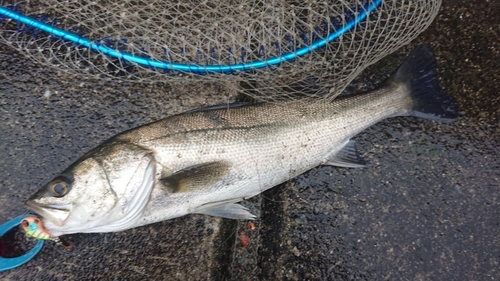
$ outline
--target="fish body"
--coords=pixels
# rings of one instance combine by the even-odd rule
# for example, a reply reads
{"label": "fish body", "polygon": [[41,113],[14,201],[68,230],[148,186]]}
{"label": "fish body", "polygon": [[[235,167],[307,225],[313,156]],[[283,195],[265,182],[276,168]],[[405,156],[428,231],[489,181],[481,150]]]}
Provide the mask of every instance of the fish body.
{"label": "fish body", "polygon": [[351,138],[368,127],[384,119],[397,116],[412,116],[445,121],[454,120],[457,116],[455,104],[436,82],[435,59],[429,46],[423,45],[414,50],[396,72],[378,89],[362,94],[337,98],[332,101],[302,100],[284,102],[279,104],[265,103],[201,109],[173,116],[117,135],[85,155],[29,199],[25,204],[43,217],[45,227],[55,236],[79,232],[107,232],[118,231],[194,213],[237,219],[251,219],[255,217],[237,202],[249,198],[320,165],[331,165],[347,167],[363,167],[366,163],[357,154],[354,143]]}

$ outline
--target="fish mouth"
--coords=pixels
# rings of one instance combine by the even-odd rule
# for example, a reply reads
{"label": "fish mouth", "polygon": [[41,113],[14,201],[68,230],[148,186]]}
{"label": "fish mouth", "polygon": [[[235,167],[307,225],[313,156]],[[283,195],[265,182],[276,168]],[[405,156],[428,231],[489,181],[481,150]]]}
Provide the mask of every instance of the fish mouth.
{"label": "fish mouth", "polygon": [[50,205],[40,204],[30,200],[24,202],[28,209],[32,210],[45,219],[49,220],[49,221],[58,226],[63,226],[70,213],[70,208],[66,206],[56,205]]}

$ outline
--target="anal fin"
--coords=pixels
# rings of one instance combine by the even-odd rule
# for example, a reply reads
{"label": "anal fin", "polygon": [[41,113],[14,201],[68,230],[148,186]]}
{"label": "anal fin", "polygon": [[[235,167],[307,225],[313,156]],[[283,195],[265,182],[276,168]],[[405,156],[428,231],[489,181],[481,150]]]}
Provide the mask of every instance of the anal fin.
{"label": "anal fin", "polygon": [[340,151],[333,155],[329,157],[327,161],[322,165],[328,165],[344,167],[353,168],[357,168],[366,167],[368,164],[359,154],[356,148],[355,141],[349,140],[346,144]]}

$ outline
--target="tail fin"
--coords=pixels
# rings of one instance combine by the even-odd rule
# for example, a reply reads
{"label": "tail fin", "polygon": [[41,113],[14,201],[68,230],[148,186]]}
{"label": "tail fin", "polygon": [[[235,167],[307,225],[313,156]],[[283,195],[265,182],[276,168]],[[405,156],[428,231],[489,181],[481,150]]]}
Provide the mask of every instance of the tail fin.
{"label": "tail fin", "polygon": [[402,81],[407,84],[411,96],[413,100],[413,107],[409,114],[413,116],[429,119],[444,121],[453,121],[458,117],[456,104],[453,100],[437,83],[436,70],[436,60],[433,52],[428,44],[418,46],[414,51],[412,51],[393,76],[391,80],[399,83]]}

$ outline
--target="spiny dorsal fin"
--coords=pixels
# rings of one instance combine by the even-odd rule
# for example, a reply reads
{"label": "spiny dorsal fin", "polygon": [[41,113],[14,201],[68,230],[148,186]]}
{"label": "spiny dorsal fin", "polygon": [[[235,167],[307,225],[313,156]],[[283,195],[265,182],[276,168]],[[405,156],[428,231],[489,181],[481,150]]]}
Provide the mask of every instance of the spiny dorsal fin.
{"label": "spiny dorsal fin", "polygon": [[160,178],[160,182],[172,193],[189,192],[195,192],[203,190],[212,186],[226,176],[229,170],[230,166],[227,162],[220,161],[218,162],[212,162],[191,166],[176,172],[168,176]]}
{"label": "spiny dorsal fin", "polygon": [[336,166],[353,168],[366,167],[367,163],[359,154],[356,148],[356,144],[354,140],[349,140],[343,148],[338,152],[334,155],[330,156],[328,160],[323,165],[329,165]]}

